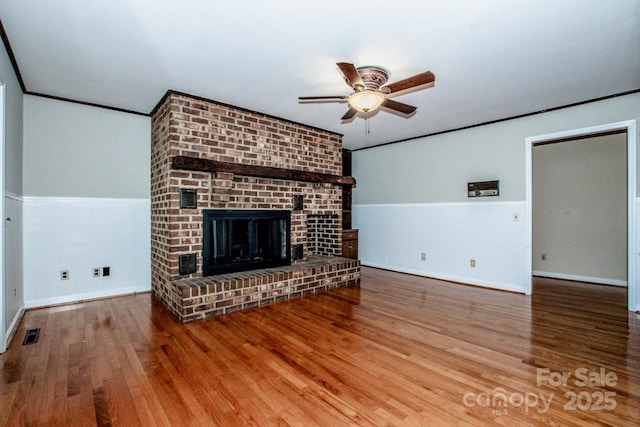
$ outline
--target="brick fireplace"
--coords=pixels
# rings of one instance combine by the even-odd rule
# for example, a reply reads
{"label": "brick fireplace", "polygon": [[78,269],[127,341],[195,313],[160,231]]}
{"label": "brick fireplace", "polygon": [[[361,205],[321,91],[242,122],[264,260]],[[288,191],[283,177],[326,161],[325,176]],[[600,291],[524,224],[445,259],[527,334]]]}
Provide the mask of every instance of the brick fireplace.
{"label": "brick fireplace", "polygon": [[[356,181],[342,175],[342,147],[340,135],[277,118],[181,93],[169,91],[152,112],[151,188],[152,258],[152,291],[183,322],[200,319],[258,306],[358,282],[360,277],[360,261],[341,258],[342,224],[342,190]],[[289,230],[285,230],[290,246],[290,261],[277,263],[276,267],[203,276],[203,264],[211,264],[213,258],[203,259],[203,227],[204,218],[219,212],[266,212],[271,211],[287,212]]]}

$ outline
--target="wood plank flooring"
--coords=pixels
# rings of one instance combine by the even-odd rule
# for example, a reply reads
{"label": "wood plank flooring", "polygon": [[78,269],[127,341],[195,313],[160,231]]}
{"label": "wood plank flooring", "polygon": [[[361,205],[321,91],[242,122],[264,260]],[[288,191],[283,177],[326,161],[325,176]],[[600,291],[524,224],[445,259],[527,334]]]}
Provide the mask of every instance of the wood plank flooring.
{"label": "wood plank flooring", "polygon": [[[626,289],[536,278],[533,297],[444,282],[364,267],[361,285],[184,325],[178,323],[148,293],[26,312],[11,348],[0,357],[0,426],[23,425],[182,425],[302,425],[306,426],[377,425],[637,425],[640,418],[640,316],[626,311]],[[27,329],[41,328],[39,342],[31,345],[20,345]],[[561,381],[563,372],[572,376]]]}

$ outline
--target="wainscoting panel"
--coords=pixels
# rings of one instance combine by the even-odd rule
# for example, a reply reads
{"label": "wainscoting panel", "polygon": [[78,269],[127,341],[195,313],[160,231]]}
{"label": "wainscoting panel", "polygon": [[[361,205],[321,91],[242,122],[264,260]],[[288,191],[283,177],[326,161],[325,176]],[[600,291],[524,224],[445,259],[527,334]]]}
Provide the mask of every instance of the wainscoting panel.
{"label": "wainscoting panel", "polygon": [[[55,198],[47,197],[24,197],[24,281],[25,303],[27,308],[144,291],[150,291],[150,201],[146,199]],[[68,271],[68,279],[61,279],[62,270]],[[100,268],[100,275],[94,278],[93,269]],[[103,267],[109,267],[109,276],[103,275]]]}
{"label": "wainscoting panel", "polygon": [[[467,202],[461,203],[353,205],[353,227],[359,229],[359,253],[362,264],[370,266],[475,285],[525,293],[525,284],[531,279],[527,275],[527,255],[531,250],[526,244],[528,218],[525,202]],[[471,260],[475,260],[475,267],[471,267]],[[421,259],[424,252],[425,260]]]}

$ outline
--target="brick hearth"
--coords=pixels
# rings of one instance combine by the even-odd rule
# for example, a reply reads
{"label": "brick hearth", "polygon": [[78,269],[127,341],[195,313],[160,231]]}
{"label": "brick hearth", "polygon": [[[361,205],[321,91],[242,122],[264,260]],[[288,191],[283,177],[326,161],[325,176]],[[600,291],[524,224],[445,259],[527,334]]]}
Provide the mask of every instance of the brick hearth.
{"label": "brick hearth", "polygon": [[[295,177],[307,174],[323,177],[340,177],[342,173],[342,147],[340,135],[220,103],[169,91],[152,113],[151,191],[152,253],[152,291],[183,322],[253,307],[359,281],[360,262],[341,257],[342,221],[342,181],[336,179],[324,181],[281,179],[249,176],[250,167],[263,170],[289,170]],[[291,245],[302,246],[302,255],[291,266],[230,274],[202,277],[202,225],[204,209],[270,209],[291,211]],[[172,168],[172,160],[179,156],[242,165],[243,174],[224,171],[204,171]],[[180,209],[180,189],[197,190],[197,207],[193,209]],[[196,272],[180,275],[179,259],[182,254],[196,254]],[[303,210],[293,210],[293,196],[303,196]]]}
{"label": "brick hearth", "polygon": [[289,266],[196,278],[174,280],[175,304],[171,309],[181,322],[186,322],[246,309],[324,291],[338,287],[357,283],[360,276],[359,261],[338,257],[328,257],[313,255],[306,261]]}

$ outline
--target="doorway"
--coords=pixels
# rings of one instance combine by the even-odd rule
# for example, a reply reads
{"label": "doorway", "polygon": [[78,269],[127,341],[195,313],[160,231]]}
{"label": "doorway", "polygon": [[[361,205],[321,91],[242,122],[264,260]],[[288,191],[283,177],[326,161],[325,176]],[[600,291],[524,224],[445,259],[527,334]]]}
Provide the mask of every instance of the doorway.
{"label": "doorway", "polygon": [[636,188],[637,184],[636,173],[637,162],[636,151],[636,121],[628,121],[562,132],[526,138],[526,173],[528,224],[528,270],[527,274],[528,280],[525,285],[526,293],[531,295],[532,289],[533,254],[533,147],[540,144],[565,141],[599,135],[605,135],[626,132],[627,157],[627,249],[626,253],[627,261],[626,281],[628,288],[628,310],[638,311],[637,290],[637,262],[638,252],[636,238],[638,226],[636,220]]}

